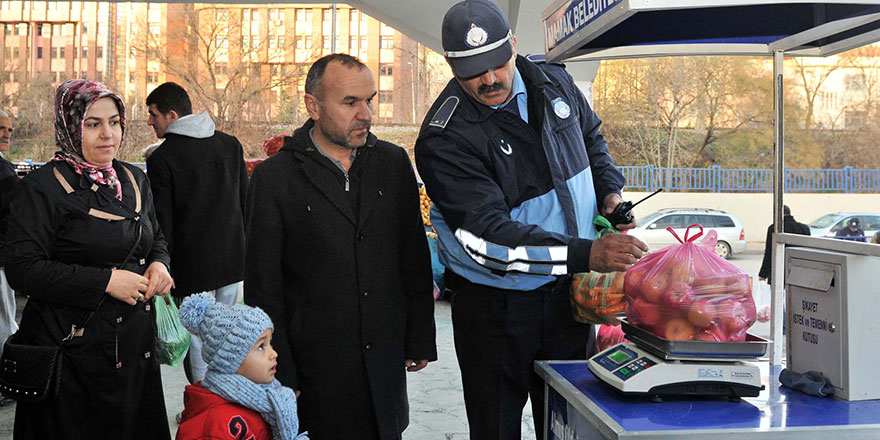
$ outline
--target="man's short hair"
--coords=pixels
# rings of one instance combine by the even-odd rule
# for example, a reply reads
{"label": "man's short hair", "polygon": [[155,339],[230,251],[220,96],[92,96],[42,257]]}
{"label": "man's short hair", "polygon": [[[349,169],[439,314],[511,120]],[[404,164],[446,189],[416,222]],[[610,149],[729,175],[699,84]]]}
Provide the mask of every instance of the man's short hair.
{"label": "man's short hair", "polygon": [[192,114],[192,104],[187,92],[182,86],[172,82],[167,82],[160,85],[149,94],[146,99],[146,105],[149,106],[155,104],[157,108],[163,115],[168,113],[173,109],[180,117]]}
{"label": "man's short hair", "polygon": [[310,67],[306,77],[305,88],[305,93],[321,98],[321,81],[327,66],[332,62],[338,62],[344,66],[350,68],[356,68],[360,71],[368,67],[357,58],[347,54],[341,53],[335,53],[323,57],[319,59]]}

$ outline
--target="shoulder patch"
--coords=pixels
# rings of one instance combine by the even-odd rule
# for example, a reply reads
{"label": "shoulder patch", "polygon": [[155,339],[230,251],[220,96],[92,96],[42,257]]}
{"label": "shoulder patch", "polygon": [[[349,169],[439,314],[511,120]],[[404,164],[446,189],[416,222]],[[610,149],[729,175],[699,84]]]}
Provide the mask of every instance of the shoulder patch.
{"label": "shoulder patch", "polygon": [[429,126],[437,127],[444,130],[448,122],[451,118],[460,101],[457,96],[449,96],[435,113],[432,117],[429,123]]}

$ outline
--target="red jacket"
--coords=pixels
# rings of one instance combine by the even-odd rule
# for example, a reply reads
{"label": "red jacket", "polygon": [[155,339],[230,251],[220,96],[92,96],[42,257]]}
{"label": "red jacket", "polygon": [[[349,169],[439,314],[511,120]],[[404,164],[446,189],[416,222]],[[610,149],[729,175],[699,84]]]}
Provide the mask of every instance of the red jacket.
{"label": "red jacket", "polygon": [[271,428],[256,411],[228,401],[202,387],[200,382],[185,387],[184,400],[185,409],[182,414],[182,419],[175,440],[272,440]]}

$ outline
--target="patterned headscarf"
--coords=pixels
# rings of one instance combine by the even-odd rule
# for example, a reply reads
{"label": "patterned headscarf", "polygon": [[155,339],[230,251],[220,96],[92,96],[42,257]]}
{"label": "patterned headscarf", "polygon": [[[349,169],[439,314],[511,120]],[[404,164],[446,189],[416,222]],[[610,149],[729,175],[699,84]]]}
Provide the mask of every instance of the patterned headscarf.
{"label": "patterned headscarf", "polygon": [[58,87],[55,95],[55,140],[59,150],[53,157],[52,161],[63,161],[69,163],[78,174],[85,175],[95,183],[115,189],[117,199],[122,200],[122,189],[116,172],[111,164],[104,166],[98,166],[88,163],[83,155],[82,144],[82,137],[84,118],[90,107],[97,101],[107,96],[114,100],[119,111],[122,133],[121,144],[125,131],[125,107],[122,99],[103,84],[95,81],[80,79],[73,79],[65,82]]}

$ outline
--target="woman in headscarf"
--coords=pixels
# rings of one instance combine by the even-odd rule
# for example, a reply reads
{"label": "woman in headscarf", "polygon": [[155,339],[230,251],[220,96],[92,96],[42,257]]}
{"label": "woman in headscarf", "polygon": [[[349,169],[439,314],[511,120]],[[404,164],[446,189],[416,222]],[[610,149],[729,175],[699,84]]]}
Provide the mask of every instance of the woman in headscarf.
{"label": "woman in headscarf", "polygon": [[91,313],[95,312],[64,346],[60,389],[54,399],[34,403],[18,402],[14,428],[15,439],[170,439],[158,361],[155,349],[156,327],[152,296],[165,294],[173,285],[167,266],[169,259],[165,240],[158,227],[148,180],[139,168],[115,159],[125,132],[124,101],[101,83],[79,79],[66,81],[55,92],[55,136],[58,149],[51,161],[22,180],[13,197],[5,254],[9,285],[28,296],[17,337],[21,344],[55,346]]}

